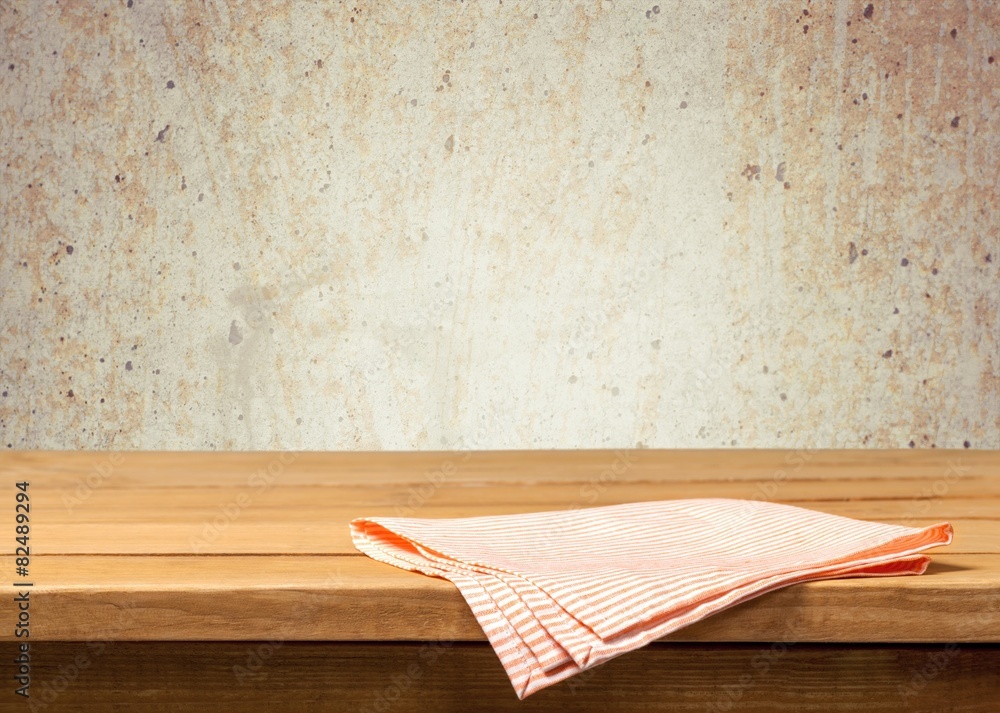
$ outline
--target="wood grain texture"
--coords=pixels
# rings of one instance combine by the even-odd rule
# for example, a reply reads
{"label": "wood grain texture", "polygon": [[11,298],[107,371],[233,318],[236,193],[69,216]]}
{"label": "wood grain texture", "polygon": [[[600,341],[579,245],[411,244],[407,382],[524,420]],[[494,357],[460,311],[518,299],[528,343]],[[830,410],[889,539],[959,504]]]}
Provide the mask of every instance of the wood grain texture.
{"label": "wood grain texture", "polygon": [[[345,524],[357,512],[387,516],[395,514],[394,508],[333,505],[325,511],[307,508],[292,519],[278,510],[247,509],[234,518],[225,513],[223,504],[212,509],[166,513],[158,508],[145,519],[129,513],[126,521],[82,520],[70,523],[40,523],[37,527],[38,541],[36,553],[46,555],[118,554],[142,555],[151,554],[357,554]],[[935,551],[963,553],[996,553],[1000,542],[1000,524],[988,517],[988,506],[977,500],[953,500],[930,507],[918,517],[911,517],[908,505],[894,502],[836,503],[825,501],[795,501],[796,505],[834,514],[914,526],[935,524],[943,519],[964,528],[952,543]],[[420,517],[462,517],[562,509],[557,504],[524,506],[477,503],[468,505],[438,506],[428,504],[419,510]],[[484,489],[482,496],[512,497],[502,488]],[[10,541],[1,550],[11,554],[15,545]]]}
{"label": "wood grain texture", "polygon": [[[364,515],[452,517],[576,508],[642,500],[700,497],[741,497],[785,502],[845,516],[918,526],[949,519],[957,530],[953,544],[937,551],[925,576],[806,583],[774,592],[719,614],[671,636],[676,641],[772,641],[793,625],[797,640],[821,642],[1000,642],[1000,453],[984,451],[629,451],[342,453],[140,453],[11,452],[0,455],[0,487],[13,495],[13,483],[28,479],[32,501],[33,640],[251,640],[274,636],[286,640],[483,640],[482,633],[456,589],[447,582],[402,571],[360,556],[350,543],[347,520]],[[0,548],[2,571],[13,572],[13,537]],[[0,640],[12,638],[11,627],[1,628]]]}
{"label": "wood grain texture", "polygon": [[[108,711],[210,711],[235,709],[248,713],[271,711],[336,711],[422,713],[429,711],[669,711],[677,713],[799,713],[803,711],[943,713],[996,713],[995,697],[1000,685],[1000,648],[983,646],[869,646],[858,648],[777,641],[757,645],[653,644],[638,655],[620,657],[522,701],[516,699],[493,651],[487,645],[444,642],[373,644],[282,642],[41,643],[34,647],[34,710],[104,713]],[[0,643],[0,656],[11,659],[14,647]],[[13,701],[3,710],[32,710]]]}
{"label": "wood grain texture", "polygon": [[[444,580],[414,575],[359,556],[227,556],[175,557],[57,556],[40,558],[32,600],[34,640],[249,640],[266,637],[294,640],[485,640],[483,633],[455,586]],[[1000,555],[939,555],[924,575],[893,578],[891,587],[882,579],[847,579],[812,582],[782,589],[719,613],[667,637],[675,641],[770,641],[791,631],[799,641],[966,642],[1000,642],[1000,594],[994,573],[1000,566]],[[12,639],[12,627],[0,629],[5,639]]]}

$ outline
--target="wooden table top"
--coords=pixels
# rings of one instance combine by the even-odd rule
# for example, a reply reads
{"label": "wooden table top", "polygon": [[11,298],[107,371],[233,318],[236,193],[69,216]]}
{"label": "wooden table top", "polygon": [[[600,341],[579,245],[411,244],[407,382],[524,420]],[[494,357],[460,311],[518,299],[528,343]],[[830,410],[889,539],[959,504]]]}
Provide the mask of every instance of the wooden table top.
{"label": "wooden table top", "polygon": [[[577,508],[646,500],[710,497],[767,499],[845,516],[916,526],[946,520],[955,525],[954,543],[931,551],[933,562],[924,576],[833,580],[794,585],[730,609],[667,637],[672,641],[740,642],[789,640],[823,642],[1000,642],[1000,451],[912,451],[642,450],[369,453],[9,452],[0,453],[0,524],[4,587],[31,581],[31,640],[455,640],[484,641],[485,637],[456,588],[450,582],[400,570],[360,555],[351,544],[347,521],[358,516],[454,517]],[[30,500],[30,560],[27,580],[15,575],[15,483],[27,481]],[[0,627],[0,640],[13,640],[13,625]]]}

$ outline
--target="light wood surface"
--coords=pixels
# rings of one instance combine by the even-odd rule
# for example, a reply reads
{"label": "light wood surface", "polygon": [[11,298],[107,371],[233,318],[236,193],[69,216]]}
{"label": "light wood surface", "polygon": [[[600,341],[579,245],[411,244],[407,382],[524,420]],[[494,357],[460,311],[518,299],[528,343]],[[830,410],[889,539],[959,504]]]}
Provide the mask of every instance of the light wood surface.
{"label": "light wood surface", "polygon": [[[485,641],[484,635],[458,591],[447,581],[398,571],[362,556],[86,556],[39,557],[33,606],[32,638],[38,640],[241,640],[265,638],[356,641],[439,639]],[[668,637],[672,641],[771,641],[792,625],[799,640],[837,642],[1000,642],[1000,594],[994,573],[1000,566],[1000,555],[944,555],[937,556],[925,575],[894,578],[890,588],[879,578],[832,580],[791,587],[774,592],[715,615]]]}
{"label": "light wood surface", "polygon": [[[144,453],[10,452],[0,455],[0,491],[7,497],[11,536],[0,539],[0,568],[13,574],[14,482],[31,482],[32,640],[252,640],[266,638],[357,641],[484,639],[461,596],[449,583],[392,568],[360,556],[350,543],[347,520],[364,515],[451,517],[575,508],[644,500],[702,497],[763,498],[853,517],[916,525],[948,520],[956,527],[953,545],[935,550],[931,570],[919,577],[840,580],[798,585],[767,595],[710,618],[671,637],[675,641],[775,641],[791,621],[801,642],[999,642],[1000,636],[1000,451],[630,451],[403,453]],[[0,640],[12,639],[12,626],[0,627]]]}

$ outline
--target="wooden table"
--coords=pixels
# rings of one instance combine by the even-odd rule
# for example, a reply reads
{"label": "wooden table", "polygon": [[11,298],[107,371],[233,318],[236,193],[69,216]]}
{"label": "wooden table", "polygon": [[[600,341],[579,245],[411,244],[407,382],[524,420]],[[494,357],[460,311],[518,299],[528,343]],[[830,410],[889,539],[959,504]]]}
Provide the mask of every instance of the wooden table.
{"label": "wooden table", "polygon": [[[1000,711],[1000,451],[860,451],[644,450],[618,451],[351,453],[135,453],[9,452],[0,454],[0,508],[7,509],[1,577],[7,587],[0,638],[1,710],[31,710],[11,679],[18,645],[30,640],[31,694],[36,710],[214,710],[226,702],[243,710],[488,710],[853,711]],[[362,515],[452,517],[586,507],[634,501],[712,496],[766,499],[852,517],[912,525],[948,520],[955,526],[954,544],[932,551],[933,563],[923,576],[823,581],[791,586],[734,608],[519,702],[467,605],[452,584],[374,562],[354,551],[346,523]],[[30,559],[27,578],[15,576],[15,497],[25,489],[30,501]],[[16,638],[17,594],[30,580],[30,639]]]}

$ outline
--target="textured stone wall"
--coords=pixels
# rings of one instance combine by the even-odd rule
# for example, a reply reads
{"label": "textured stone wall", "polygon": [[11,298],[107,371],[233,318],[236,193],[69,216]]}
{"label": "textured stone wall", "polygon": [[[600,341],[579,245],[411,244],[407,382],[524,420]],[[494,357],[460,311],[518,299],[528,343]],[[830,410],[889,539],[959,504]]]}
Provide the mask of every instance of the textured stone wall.
{"label": "textured stone wall", "polygon": [[1000,5],[982,0],[754,0],[547,3],[317,2],[0,0],[0,441],[4,448],[213,449],[376,449],[610,447],[1000,447],[1000,63]]}

